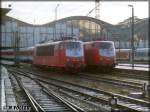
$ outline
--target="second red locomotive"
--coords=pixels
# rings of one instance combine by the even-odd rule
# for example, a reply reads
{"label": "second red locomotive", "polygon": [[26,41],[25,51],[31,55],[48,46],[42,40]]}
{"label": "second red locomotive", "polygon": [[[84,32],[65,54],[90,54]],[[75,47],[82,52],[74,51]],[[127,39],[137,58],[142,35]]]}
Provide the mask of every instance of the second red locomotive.
{"label": "second red locomotive", "polygon": [[85,42],[84,46],[85,56],[85,60],[86,66],[90,66],[102,68],[105,67],[109,68],[113,68],[116,64],[116,56],[114,44],[112,41],[92,41],[90,42]]}

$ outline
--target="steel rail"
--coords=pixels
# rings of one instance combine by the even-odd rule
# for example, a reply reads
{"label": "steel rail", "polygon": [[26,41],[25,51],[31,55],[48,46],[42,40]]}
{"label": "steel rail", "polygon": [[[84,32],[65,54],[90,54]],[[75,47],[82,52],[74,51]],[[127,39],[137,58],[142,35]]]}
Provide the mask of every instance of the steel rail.
{"label": "steel rail", "polygon": [[[50,79],[60,82],[75,86],[82,87],[86,89],[92,90],[96,92],[100,92],[110,96],[113,97],[114,96],[127,99],[130,100],[131,99],[134,103],[135,101],[139,102],[144,103],[148,105],[150,104],[150,102],[145,101],[140,99],[136,99],[131,97],[125,96],[118,94],[110,92],[107,92],[103,90],[95,89],[84,86],[82,86],[78,84],[76,84],[69,82],[64,81],[57,79],[45,76],[41,76],[40,74],[27,71],[24,73],[28,74],[26,73],[31,74],[35,76],[39,76],[48,79],[46,78]],[[23,72],[22,70],[21,72]]]}
{"label": "steel rail", "polygon": [[[51,90],[47,88],[48,89],[48,93],[46,89],[46,91],[49,95],[50,93],[54,95],[52,96],[54,96],[61,101],[67,105],[71,108],[73,109],[71,110],[74,110],[76,112],[83,112],[85,111],[81,108],[66,100],[60,96],[56,95],[57,94],[51,91]],[[45,88],[46,88],[46,87],[45,86]]]}
{"label": "steel rail", "polygon": [[[110,99],[105,98],[107,99],[104,98],[93,96],[92,95],[83,93],[75,90],[71,90],[75,92],[78,93],[91,97],[91,98],[104,103],[104,104],[108,104],[109,100]],[[141,103],[145,103],[145,101],[143,102],[143,100],[139,100],[133,98],[129,97],[128,97],[121,95],[118,96],[118,94],[114,94],[110,96],[113,97],[113,95],[122,100],[128,100],[126,99],[130,100],[129,99],[131,100],[129,101],[134,100],[131,102],[135,103],[135,99],[137,103],[138,100],[139,102]],[[121,102],[123,101],[118,101],[117,107],[119,108],[126,109],[124,108],[137,112],[141,112],[139,110],[129,107],[127,107],[129,106],[124,104],[124,103]],[[58,85],[45,80],[39,78],[38,80],[45,83],[56,86],[60,88],[61,88],[71,91],[69,90],[71,89],[68,88],[63,86],[58,84]],[[149,105],[149,101],[148,104],[145,105]]]}
{"label": "steel rail", "polygon": [[[82,95],[86,95],[86,94],[75,90],[72,90],[66,87],[64,87],[60,85],[55,84],[48,81],[45,81],[41,79],[36,78],[37,83],[38,81],[39,83],[43,82],[47,84],[49,84],[57,87],[62,89],[71,91],[77,93],[81,94]],[[68,100],[62,99],[64,100],[70,104],[74,106],[72,107],[74,107],[81,112],[84,110],[75,105],[70,102],[66,101]],[[109,110],[106,110],[102,107],[91,103],[92,102],[85,102],[91,105],[93,105],[98,108],[103,108],[101,109],[106,111],[103,112],[107,112]],[[106,99],[101,100],[103,99],[101,99],[87,94],[88,98],[89,97],[92,97],[93,100],[95,98],[97,100],[104,101],[104,100],[108,103],[106,100]],[[25,76],[30,78],[32,79],[35,79],[35,78],[29,76]],[[62,91],[58,91],[61,92],[62,94]],[[41,82],[39,82],[39,81],[40,81]],[[44,85],[43,84],[43,86],[44,86]],[[47,90],[46,91],[47,93]],[[51,91],[51,90],[50,89],[50,91]],[[82,100],[82,102],[83,102],[83,101]],[[111,111],[109,111],[109,112],[110,112]]]}
{"label": "steel rail", "polygon": [[[65,99],[55,93],[54,91],[51,90],[39,82],[39,81],[34,79],[39,85],[42,86],[43,89],[45,92],[51,96],[57,99],[65,104],[67,106],[72,109],[71,110],[75,111],[75,112],[84,112],[84,110],[79,107],[64,99]],[[33,79],[33,78],[32,78]]]}
{"label": "steel rail", "polygon": [[[116,79],[107,78],[96,76],[93,75],[95,74],[89,74],[91,75],[84,73],[77,73],[81,76],[77,76],[83,78],[90,80],[95,80],[93,81],[108,83],[116,85],[121,86],[129,87],[134,89],[138,89],[142,90],[143,88],[143,84],[141,84],[133,82],[129,82]],[[101,75],[103,75],[102,73]]]}
{"label": "steel rail", "polygon": [[122,77],[130,78],[134,79],[132,78],[136,79],[141,80],[147,80],[145,81],[149,80],[150,77],[147,71],[147,73],[148,75],[143,76],[145,75],[140,75],[136,73],[119,73],[118,71],[114,71],[114,72],[111,73],[113,74],[109,74],[107,75],[112,75],[116,76],[114,75]]}
{"label": "steel rail", "polygon": [[[94,89],[87,87],[72,83],[60,80],[52,78],[49,78],[49,80],[55,80],[56,81],[65,83],[71,85],[83,88],[94,91],[96,92],[105,94],[111,97],[114,97],[115,96],[121,99],[131,100],[133,102],[139,102],[140,104],[145,103],[145,105],[149,105],[150,103],[146,101],[138,99],[133,98],[131,97],[125,96],[118,94],[110,92],[107,92],[102,90]],[[43,82],[46,82],[50,84],[54,84],[46,80],[40,79],[42,78],[36,78],[39,80]]]}
{"label": "steel rail", "polygon": [[[61,86],[63,85],[55,84],[50,82],[45,80],[45,81],[39,78],[36,78],[36,80],[37,82],[39,79],[40,82],[44,82],[44,83],[52,85],[65,90],[77,93],[85,96],[86,95],[88,97],[92,97],[92,99],[102,102],[103,102],[103,103],[108,105],[108,100],[107,100],[103,98],[99,98],[95,96],[90,95],[82,92],[80,92],[76,90],[70,89],[67,87]],[[101,110],[106,110],[103,112],[107,112],[109,109],[108,110],[101,106],[97,106],[97,105],[93,104],[90,102],[91,103],[88,102],[90,105],[93,105],[98,107],[99,108],[103,109]],[[28,75],[22,74],[24,73],[20,73],[21,75],[25,75],[25,76],[30,78],[34,80],[35,80],[35,78],[32,77]],[[12,71],[15,72],[16,72],[16,71]],[[17,72],[17,73],[18,73],[19,72]],[[61,91],[60,90],[60,92],[61,92]],[[87,103],[87,102],[86,102],[86,103]]]}
{"label": "steel rail", "polygon": [[84,89],[84,87],[91,90],[98,92],[101,92],[112,97],[113,96],[124,98],[129,99],[130,101],[130,98],[133,102],[138,101],[142,103],[144,103],[148,105],[150,104],[150,102],[145,101],[140,99],[136,99],[131,97],[125,96],[118,94],[110,92],[107,92],[103,90],[100,90],[87,87],[76,84],[64,81],[53,78],[44,76],[40,76],[42,75],[35,73],[37,74],[30,72],[27,73],[34,75],[38,75],[38,76],[50,79],[61,82],[69,84],[74,86],[83,87]]}
{"label": "steel rail", "polygon": [[17,82],[18,83],[20,88],[24,91],[24,93],[26,96],[33,110],[33,111],[40,112],[44,112],[44,111],[40,105],[35,101],[31,95],[26,89],[23,85],[19,78],[14,74],[12,72],[12,74],[15,78]]}
{"label": "steel rail", "polygon": [[[39,82],[40,83],[39,81],[44,82],[44,83],[50,84],[59,88],[61,88],[61,89],[70,90],[70,89],[62,86],[59,86],[59,85],[54,84],[50,82],[46,82],[46,81],[36,78],[36,82]],[[74,106],[76,109],[79,110],[79,112],[82,112],[84,110],[80,108],[70,102],[68,103]],[[19,74],[23,75],[32,79],[35,80],[35,78],[29,76],[22,73]],[[72,92],[75,92],[80,94],[85,95],[84,93],[81,92],[79,92],[75,90],[71,90]],[[87,94],[88,97],[92,97],[96,99],[99,99],[96,97]],[[88,104],[90,104],[90,105],[94,105],[91,103],[88,102]],[[103,100],[99,98],[100,101],[104,101],[104,99]],[[96,105],[95,106],[96,106],[99,108],[101,107]],[[101,108],[103,108],[102,106]],[[105,111],[107,111],[106,109]],[[47,92],[47,89],[46,92]],[[107,102],[107,101],[105,100]],[[13,71],[14,72],[14,71]],[[18,72],[17,73],[18,73]],[[39,81],[38,80],[39,80]],[[65,99],[64,99],[65,100]],[[68,102],[68,101],[67,102]],[[86,102],[87,103],[87,102]]]}
{"label": "steel rail", "polygon": [[[103,93],[101,92],[108,94],[106,95],[116,96],[121,99],[123,99],[127,100],[127,99],[133,102],[137,102],[141,104],[144,103],[146,104],[144,105],[149,105],[149,102],[148,102],[141,100],[136,99],[129,97],[117,94],[116,94],[109,92],[102,91],[90,88],[86,87],[83,88],[85,88],[95,91],[99,92]],[[50,79],[53,80],[66,83],[72,85],[80,87],[82,87],[81,85],[73,84],[68,82],[62,81],[55,79]],[[31,73],[33,72],[27,72],[33,75],[39,75],[39,74]],[[48,77],[49,79],[51,78],[49,77]],[[136,108],[135,110],[137,111]],[[40,75],[40,76],[41,76],[42,75]],[[121,105],[122,105],[122,104],[121,103]]]}
{"label": "steel rail", "polygon": [[[42,85],[43,91],[44,91],[49,95],[56,99],[58,100],[56,101],[60,101],[64,104],[69,108],[70,108],[71,111],[76,112],[84,112],[84,110],[77,106],[68,101],[57,95],[56,94],[56,93],[51,90],[47,88],[43,85],[39,83],[40,82],[30,77],[28,78],[30,78],[40,85],[41,87]],[[41,111],[39,112],[44,112],[44,108],[43,110],[41,106],[40,105],[40,104],[37,103],[37,102],[28,91],[26,88],[25,90],[25,88],[20,80],[18,80],[18,78],[15,74],[15,76],[17,79],[17,81],[21,87],[21,89],[22,87],[24,91],[30,99],[30,100],[33,104],[35,109],[33,110],[38,112]],[[35,105],[36,103],[37,107]]]}
{"label": "steel rail", "polygon": [[[93,105],[95,107],[100,108],[100,111],[103,112],[112,112],[113,109],[109,106],[106,108],[102,105],[98,104],[95,103],[95,101],[100,101],[102,104],[105,100],[107,103],[106,103],[108,106],[108,100],[107,102],[104,98],[103,100],[97,97],[87,94],[81,92],[71,89],[65,87],[61,87],[59,88],[63,88],[59,90],[59,92],[67,96],[68,97],[72,98],[79,101],[90,105],[90,106]],[[84,99],[80,99],[79,97],[76,97],[68,93],[68,91],[71,92],[76,93],[78,95],[82,94],[81,95],[81,96],[85,96],[88,98]],[[95,100],[93,101],[94,102],[89,101],[89,99]],[[57,85],[53,85],[57,87],[59,86]],[[44,82],[48,84],[50,83],[46,82]],[[113,112],[115,112],[114,110]]]}

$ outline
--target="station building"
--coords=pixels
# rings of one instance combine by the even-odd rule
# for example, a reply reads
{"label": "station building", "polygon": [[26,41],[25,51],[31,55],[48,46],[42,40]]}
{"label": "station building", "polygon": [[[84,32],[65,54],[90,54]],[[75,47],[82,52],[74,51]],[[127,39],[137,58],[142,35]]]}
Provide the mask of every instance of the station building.
{"label": "station building", "polygon": [[116,48],[120,47],[121,48],[130,48],[130,41],[125,38],[123,38],[127,40],[119,40],[119,39],[121,35],[117,35],[116,32],[118,32],[120,29],[115,28],[115,26],[106,22],[91,17],[83,16],[76,16],[68,17],[42,25],[37,25],[29,24],[19,20],[6,16],[6,13],[10,11],[10,9],[2,9],[3,14],[2,12],[1,32],[1,43],[2,47],[11,47],[15,46],[15,38],[18,37],[19,39],[19,47],[28,47],[33,46],[38,43],[41,43],[46,42],[51,40],[53,41],[62,40],[66,38],[75,38],[79,39],[83,41],[102,40],[111,40],[115,42]]}

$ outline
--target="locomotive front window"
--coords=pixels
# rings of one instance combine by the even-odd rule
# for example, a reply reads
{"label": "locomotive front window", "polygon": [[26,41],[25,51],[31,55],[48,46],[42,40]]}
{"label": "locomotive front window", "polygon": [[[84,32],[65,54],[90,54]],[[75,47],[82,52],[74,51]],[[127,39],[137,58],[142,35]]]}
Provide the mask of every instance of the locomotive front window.
{"label": "locomotive front window", "polygon": [[113,43],[105,42],[101,42],[99,45],[99,55],[108,57],[113,56],[115,56],[115,51],[114,44]]}
{"label": "locomotive front window", "polygon": [[70,42],[66,43],[66,56],[76,57],[81,56],[83,56],[83,44],[79,42]]}

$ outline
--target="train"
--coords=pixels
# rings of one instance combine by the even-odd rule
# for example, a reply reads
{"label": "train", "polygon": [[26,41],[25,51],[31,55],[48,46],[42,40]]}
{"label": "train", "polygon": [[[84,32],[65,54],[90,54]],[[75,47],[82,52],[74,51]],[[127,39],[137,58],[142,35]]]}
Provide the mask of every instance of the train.
{"label": "train", "polygon": [[[112,41],[99,41],[83,42],[79,40],[62,40],[64,41],[49,42],[36,44],[34,47],[22,48],[19,49],[18,58],[19,61],[29,63],[35,66],[42,66],[59,68],[67,70],[74,70],[72,71],[85,70],[83,69],[87,67],[90,66],[96,67],[95,66],[103,67],[107,67],[106,66],[111,68],[115,67],[116,63],[115,49],[114,44]],[[14,49],[9,49],[7,50],[2,50],[2,59],[13,60],[15,59]]]}
{"label": "train", "polygon": [[[67,70],[77,70],[82,69],[85,67],[84,56],[83,42],[82,41],[74,40],[68,40],[64,41],[50,42],[38,44],[36,46],[27,48],[20,48],[18,55],[18,59],[20,62],[24,62],[32,64],[35,66],[44,66],[61,68]],[[12,60],[12,62],[15,58],[14,50],[13,49],[10,49],[6,50],[2,50],[2,54],[1,58],[3,59]]]}
{"label": "train", "polygon": [[[149,61],[149,51],[150,49],[148,48],[138,48],[134,50],[134,61],[138,63],[148,63]],[[132,54],[132,49],[116,49],[116,60],[119,62],[130,62]]]}
{"label": "train", "polygon": [[86,66],[91,67],[89,66],[94,67],[98,67],[103,69],[106,68],[114,68],[116,64],[116,53],[115,49],[114,42],[110,41],[89,41],[91,42],[86,42],[84,43],[85,59]]}

